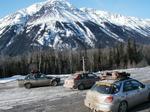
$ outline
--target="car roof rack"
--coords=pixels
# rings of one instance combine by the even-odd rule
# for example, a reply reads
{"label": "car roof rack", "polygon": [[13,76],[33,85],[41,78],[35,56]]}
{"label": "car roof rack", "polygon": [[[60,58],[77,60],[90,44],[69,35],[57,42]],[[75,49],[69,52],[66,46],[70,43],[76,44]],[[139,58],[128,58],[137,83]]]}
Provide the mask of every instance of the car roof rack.
{"label": "car roof rack", "polygon": [[107,72],[103,73],[101,79],[104,80],[123,80],[131,78],[130,77],[130,73],[125,72],[121,72],[115,71],[113,72]]}
{"label": "car roof rack", "polygon": [[90,73],[89,71],[84,71],[86,72],[82,71],[77,71],[73,74],[81,74],[86,75]]}

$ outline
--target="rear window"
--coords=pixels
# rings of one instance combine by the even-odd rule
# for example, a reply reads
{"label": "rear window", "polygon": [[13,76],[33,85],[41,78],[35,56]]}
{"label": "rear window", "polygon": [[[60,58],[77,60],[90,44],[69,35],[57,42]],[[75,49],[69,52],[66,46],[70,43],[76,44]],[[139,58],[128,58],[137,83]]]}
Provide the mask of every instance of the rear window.
{"label": "rear window", "polygon": [[70,76],[69,75],[68,79],[73,79],[78,77],[80,75],[78,74],[74,74]]}
{"label": "rear window", "polygon": [[85,74],[75,74],[73,75],[72,75],[68,78],[71,79],[77,79],[75,78],[82,79],[86,79],[87,77],[87,75]]}
{"label": "rear window", "polygon": [[96,91],[103,94],[110,94],[111,92],[112,87],[111,86],[103,85],[94,85],[91,90]]}
{"label": "rear window", "polygon": [[89,74],[86,76],[90,79],[93,79],[98,77],[94,74]]}
{"label": "rear window", "polygon": [[118,83],[117,84],[109,85],[105,84],[107,85],[101,85],[95,84],[92,88],[91,90],[96,91],[103,94],[115,94],[119,92],[120,90],[121,85]]}

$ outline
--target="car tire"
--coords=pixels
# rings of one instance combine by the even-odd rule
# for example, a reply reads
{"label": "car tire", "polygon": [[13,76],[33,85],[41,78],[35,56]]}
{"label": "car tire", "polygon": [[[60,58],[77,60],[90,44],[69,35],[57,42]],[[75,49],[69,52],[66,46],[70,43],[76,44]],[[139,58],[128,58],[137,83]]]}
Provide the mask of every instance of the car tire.
{"label": "car tire", "polygon": [[148,100],[150,103],[150,92],[148,96]]}
{"label": "car tire", "polygon": [[85,88],[83,84],[81,84],[78,86],[78,90],[84,90]]}
{"label": "car tire", "polygon": [[30,89],[32,86],[32,84],[30,83],[28,83],[24,85],[26,89]]}
{"label": "car tire", "polygon": [[122,101],[119,106],[118,111],[119,112],[127,112],[128,108],[128,105],[126,101]]}
{"label": "car tire", "polygon": [[52,81],[51,85],[53,86],[57,86],[58,84],[58,82],[54,80],[55,81]]}

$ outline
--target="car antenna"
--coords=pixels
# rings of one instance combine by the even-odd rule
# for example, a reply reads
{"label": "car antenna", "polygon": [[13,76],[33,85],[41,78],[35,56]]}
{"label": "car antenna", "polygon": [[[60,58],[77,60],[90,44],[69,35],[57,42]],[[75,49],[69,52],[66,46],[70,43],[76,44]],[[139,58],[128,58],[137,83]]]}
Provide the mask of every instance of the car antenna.
{"label": "car antenna", "polygon": [[83,55],[82,60],[82,67],[84,74],[86,72],[85,67],[85,57]]}

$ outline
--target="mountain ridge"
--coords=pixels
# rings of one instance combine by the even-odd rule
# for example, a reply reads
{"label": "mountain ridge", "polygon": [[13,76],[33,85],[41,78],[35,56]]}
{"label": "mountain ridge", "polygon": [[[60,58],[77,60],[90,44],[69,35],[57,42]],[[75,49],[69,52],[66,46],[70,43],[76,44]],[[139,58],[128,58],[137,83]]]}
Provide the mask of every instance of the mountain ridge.
{"label": "mountain ridge", "polygon": [[149,19],[141,19],[133,17],[129,17],[123,16],[119,14],[114,14],[107,12],[93,9],[85,8],[79,9],[75,7],[65,0],[48,0],[48,1],[37,3],[32,5],[27,8],[19,10],[15,13],[0,19],[0,52],[3,54],[13,55],[20,54],[33,50],[41,48],[49,48],[62,50],[65,49],[74,49],[97,48],[100,46],[104,47],[109,46],[113,46],[121,42],[126,43],[129,38],[135,39],[137,43],[144,44],[150,44],[150,23]]}

